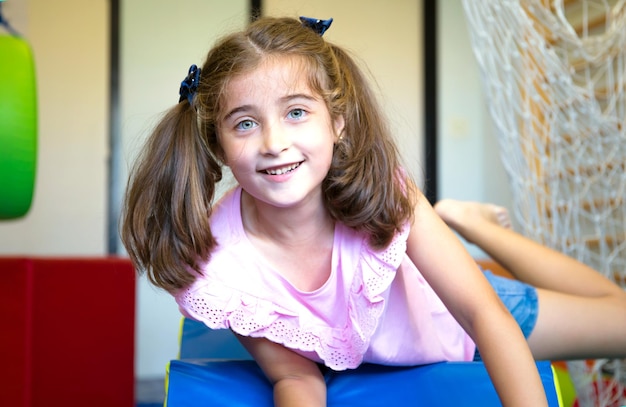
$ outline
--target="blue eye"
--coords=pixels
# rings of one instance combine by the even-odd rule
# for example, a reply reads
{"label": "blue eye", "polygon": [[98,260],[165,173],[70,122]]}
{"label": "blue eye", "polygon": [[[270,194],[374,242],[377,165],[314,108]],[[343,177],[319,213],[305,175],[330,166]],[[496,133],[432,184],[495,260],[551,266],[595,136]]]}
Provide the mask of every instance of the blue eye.
{"label": "blue eye", "polygon": [[236,124],[236,129],[241,130],[249,130],[255,127],[256,127],[256,123],[254,121],[250,120],[244,120]]}
{"label": "blue eye", "polygon": [[298,119],[302,118],[305,114],[305,112],[303,109],[297,108],[292,110],[288,113],[288,117],[292,119]]}

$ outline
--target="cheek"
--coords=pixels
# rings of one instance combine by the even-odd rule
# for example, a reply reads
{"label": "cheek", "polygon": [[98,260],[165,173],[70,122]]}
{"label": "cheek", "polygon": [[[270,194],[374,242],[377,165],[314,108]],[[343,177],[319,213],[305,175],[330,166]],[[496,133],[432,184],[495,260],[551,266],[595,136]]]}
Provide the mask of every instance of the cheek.
{"label": "cheek", "polygon": [[321,156],[324,157],[324,165],[330,166],[335,151],[335,147],[334,140],[330,139],[318,144],[318,151]]}
{"label": "cheek", "polygon": [[248,158],[249,152],[246,148],[248,142],[233,142],[232,139],[221,144],[223,152],[223,160],[225,164],[230,167],[237,166],[241,167],[247,165],[250,161]]}

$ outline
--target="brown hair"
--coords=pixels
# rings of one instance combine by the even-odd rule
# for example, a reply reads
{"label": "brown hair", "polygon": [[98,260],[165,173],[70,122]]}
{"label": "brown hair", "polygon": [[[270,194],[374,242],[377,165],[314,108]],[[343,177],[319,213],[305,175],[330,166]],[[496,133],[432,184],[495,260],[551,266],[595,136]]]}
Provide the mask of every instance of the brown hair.
{"label": "brown hair", "polygon": [[166,114],[150,136],[131,173],[126,194],[121,230],[122,241],[138,270],[146,272],[151,283],[172,293],[192,283],[199,272],[199,264],[208,260],[217,243],[210,230],[209,222],[216,185],[222,178],[221,163],[223,156],[217,132],[225,97],[224,90],[232,78],[252,70],[266,57],[296,56],[304,59],[311,88],[323,97],[332,117],[344,116],[345,127],[340,140],[336,145],[330,170],[322,185],[326,206],[332,217],[348,226],[366,232],[373,248],[382,249],[388,245],[395,234],[412,218],[415,196],[412,184],[400,169],[399,156],[384,118],[366,79],[352,58],[341,48],[328,42],[294,18],[259,18],[243,31],[229,35],[217,43],[207,55],[196,95],[191,104],[185,99]]}

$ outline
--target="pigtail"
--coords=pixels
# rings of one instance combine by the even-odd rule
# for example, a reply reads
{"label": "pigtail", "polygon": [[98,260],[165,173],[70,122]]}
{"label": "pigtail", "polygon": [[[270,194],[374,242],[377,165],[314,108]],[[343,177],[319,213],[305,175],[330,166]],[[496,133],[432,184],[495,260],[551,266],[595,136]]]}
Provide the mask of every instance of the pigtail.
{"label": "pigtail", "polygon": [[209,226],[209,219],[216,183],[220,181],[222,176],[220,165],[210,152],[205,139],[198,128],[196,111],[185,99],[166,113],[149,138],[141,155],[136,162],[128,182],[121,228],[121,237],[131,259],[140,273],[145,271],[151,283],[171,293],[192,283],[199,272],[199,263],[207,260],[216,243]]}
{"label": "pigtail", "polygon": [[368,83],[362,72],[351,57],[339,47],[331,46],[338,65],[338,92],[329,104],[337,110],[333,114],[343,114],[346,122],[343,136],[336,144],[333,164],[323,187],[330,212],[335,218],[356,229],[363,230],[369,234],[371,247],[384,248],[390,243],[395,233],[399,232],[413,216],[414,198],[413,184],[406,178],[407,174],[401,170],[399,155],[384,118]]}

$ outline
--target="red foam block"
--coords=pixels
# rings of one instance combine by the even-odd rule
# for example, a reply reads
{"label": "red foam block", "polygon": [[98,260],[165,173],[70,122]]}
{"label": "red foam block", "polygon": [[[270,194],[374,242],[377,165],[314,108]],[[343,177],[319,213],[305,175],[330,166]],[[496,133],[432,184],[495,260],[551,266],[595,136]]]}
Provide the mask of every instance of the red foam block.
{"label": "red foam block", "polygon": [[0,347],[2,355],[0,406],[39,407],[47,406],[134,407],[135,272],[129,260],[120,258],[19,258],[0,257]]}

